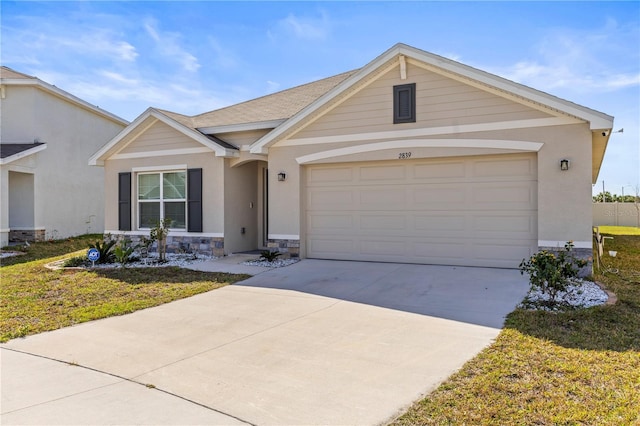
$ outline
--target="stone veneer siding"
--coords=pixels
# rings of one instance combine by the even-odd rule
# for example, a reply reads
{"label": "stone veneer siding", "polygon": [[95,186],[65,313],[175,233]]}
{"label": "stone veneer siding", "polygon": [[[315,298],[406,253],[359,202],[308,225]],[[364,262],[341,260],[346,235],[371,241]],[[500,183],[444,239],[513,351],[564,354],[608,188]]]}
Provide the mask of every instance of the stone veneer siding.
{"label": "stone veneer siding", "polygon": [[[224,237],[178,236],[172,236],[169,234],[166,238],[166,253],[195,253],[207,256],[224,257]],[[149,238],[145,235],[119,235],[115,236],[118,240],[128,238],[134,244],[138,244],[143,237]],[[151,252],[157,252],[157,242],[154,242],[150,249]]]}
{"label": "stone veneer siding", "polygon": [[[584,267],[580,269],[578,276],[582,278],[586,277],[593,274],[593,250],[589,248],[572,248],[571,254],[577,259],[582,259],[587,261],[587,263]],[[545,250],[556,254],[564,250],[564,248],[539,246],[538,249],[540,251]]]}
{"label": "stone veneer siding", "polygon": [[18,242],[23,242],[27,241],[32,242],[38,242],[45,241],[45,230],[10,230],[8,237],[9,241]]}
{"label": "stone veneer siding", "polygon": [[287,254],[292,258],[298,258],[300,250],[300,240],[274,239],[269,239],[267,245],[268,248],[271,249],[277,248],[279,252]]}

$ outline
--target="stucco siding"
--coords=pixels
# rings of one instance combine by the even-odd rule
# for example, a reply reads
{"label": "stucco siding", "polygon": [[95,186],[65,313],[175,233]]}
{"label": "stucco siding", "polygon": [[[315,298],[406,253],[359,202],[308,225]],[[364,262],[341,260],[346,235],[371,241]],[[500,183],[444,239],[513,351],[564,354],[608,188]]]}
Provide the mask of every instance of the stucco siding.
{"label": "stucco siding", "polygon": [[34,142],[34,138],[41,137],[43,135],[37,135],[34,131],[36,124],[34,109],[35,99],[38,93],[38,89],[31,87],[5,86],[5,98],[1,100],[2,106],[0,109],[1,127],[1,143],[29,143]]}
{"label": "stucco siding", "polygon": [[[549,117],[549,115],[526,106],[423,69],[414,65],[407,65],[407,79],[401,80],[397,68],[392,69],[350,98],[295,134],[290,138],[301,138],[393,130],[470,124]],[[393,103],[392,86],[416,82],[416,123],[393,124]]]}
{"label": "stucco siding", "polygon": [[107,160],[104,167],[105,177],[105,231],[118,231],[118,174],[122,172],[132,172],[132,230],[137,230],[137,204],[136,173],[134,169],[144,168],[145,171],[150,171],[164,169],[171,167],[180,168],[203,168],[203,233],[224,234],[224,160],[211,153],[207,154],[177,155],[117,160]]}
{"label": "stucco siding", "polygon": [[[35,228],[45,229],[47,238],[61,238],[91,232],[102,232],[104,228],[104,215],[103,170],[87,165],[89,157],[110,139],[124,128],[124,124],[104,117],[70,102],[63,98],[33,87],[8,86],[2,104],[2,142],[27,142],[37,141],[46,143],[46,149],[28,158],[32,164],[34,196],[33,212]],[[17,161],[8,165],[9,169],[20,167]]]}
{"label": "stucco siding", "polygon": [[142,153],[157,151],[191,148],[203,148],[202,144],[192,139],[162,122],[158,121],[149,128],[132,142],[119,152],[119,154]]}

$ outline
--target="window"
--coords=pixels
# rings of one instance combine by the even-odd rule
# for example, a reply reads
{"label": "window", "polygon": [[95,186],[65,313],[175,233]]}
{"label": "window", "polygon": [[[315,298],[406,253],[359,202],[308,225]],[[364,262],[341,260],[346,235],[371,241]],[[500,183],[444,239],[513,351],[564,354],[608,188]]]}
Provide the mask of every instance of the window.
{"label": "window", "polygon": [[394,124],[416,122],[416,114],[415,110],[416,100],[416,83],[410,83],[412,84],[398,85],[393,87],[393,92]]}
{"label": "window", "polygon": [[176,172],[146,173],[138,173],[138,228],[152,228],[160,221],[166,219],[170,219],[171,223],[169,227],[175,229],[186,229],[186,171],[178,171]]}

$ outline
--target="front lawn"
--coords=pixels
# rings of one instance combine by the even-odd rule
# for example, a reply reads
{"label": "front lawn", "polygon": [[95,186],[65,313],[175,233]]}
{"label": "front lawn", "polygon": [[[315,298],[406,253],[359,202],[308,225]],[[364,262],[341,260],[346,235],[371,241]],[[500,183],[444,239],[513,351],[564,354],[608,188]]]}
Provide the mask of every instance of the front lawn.
{"label": "front lawn", "polygon": [[102,237],[93,235],[52,242],[36,243],[27,248],[27,254],[2,259],[0,294],[0,343],[15,338],[56,329],[87,321],[128,313],[208,291],[248,278],[248,275],[201,272],[173,267],[143,268],[120,268],[104,270],[49,270],[43,266],[50,262],[86,252],[87,244]]}
{"label": "front lawn", "polygon": [[510,424],[529,425],[623,425],[640,424],[640,236],[615,235],[613,240],[606,240],[606,249],[619,252],[615,258],[604,256],[604,265],[608,272],[596,274],[596,279],[617,295],[617,304],[562,313],[516,310],[508,316],[505,328],[495,342],[424,399],[415,403],[404,415],[394,421],[393,425],[502,425]]}

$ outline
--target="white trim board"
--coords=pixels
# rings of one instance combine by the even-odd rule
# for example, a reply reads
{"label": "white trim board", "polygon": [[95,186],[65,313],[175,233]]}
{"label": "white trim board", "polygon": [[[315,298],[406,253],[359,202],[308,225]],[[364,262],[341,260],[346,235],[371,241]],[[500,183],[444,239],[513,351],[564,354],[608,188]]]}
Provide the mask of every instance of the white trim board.
{"label": "white trim board", "polygon": [[[568,242],[566,241],[544,240],[538,240],[538,247],[546,247],[553,248],[564,249],[564,245]],[[592,241],[573,241],[574,248],[587,249],[592,249],[593,244]]]}
{"label": "white trim board", "polygon": [[477,148],[500,149],[507,149],[528,152],[537,152],[542,148],[543,143],[509,140],[460,139],[409,139],[405,140],[389,141],[384,142],[372,143],[341,148],[310,154],[296,158],[297,163],[301,165],[324,159],[362,153],[393,149],[424,148]]}
{"label": "white trim board", "polygon": [[299,240],[300,236],[296,234],[268,234],[268,239],[279,240]]}
{"label": "white trim board", "polygon": [[323,136],[306,138],[290,139],[278,142],[273,147],[296,146],[318,144],[337,143],[378,140],[441,135],[488,131],[497,131],[514,129],[529,128],[574,124],[582,122],[579,120],[567,117],[552,117],[546,118],[520,120],[486,123],[453,126],[400,130],[353,134],[347,134],[331,136]]}
{"label": "white trim board", "polygon": [[146,158],[148,157],[171,156],[180,155],[186,155],[204,153],[215,153],[212,149],[205,147],[196,147],[198,148],[193,148],[173,149],[157,151],[139,152],[126,153],[120,154],[115,154],[109,158],[115,160],[122,159]]}
{"label": "white trim board", "polygon": [[179,171],[183,171],[187,169],[186,163],[181,165],[170,165],[156,166],[134,167],[130,170],[133,172],[144,172],[165,171],[169,171],[174,170]]}
{"label": "white trim board", "polygon": [[[220,238],[224,238],[224,233],[202,233],[171,230],[168,236],[189,237],[203,237]],[[141,235],[148,236],[150,231],[146,230],[124,231],[117,230],[105,230],[103,234],[122,235]]]}

